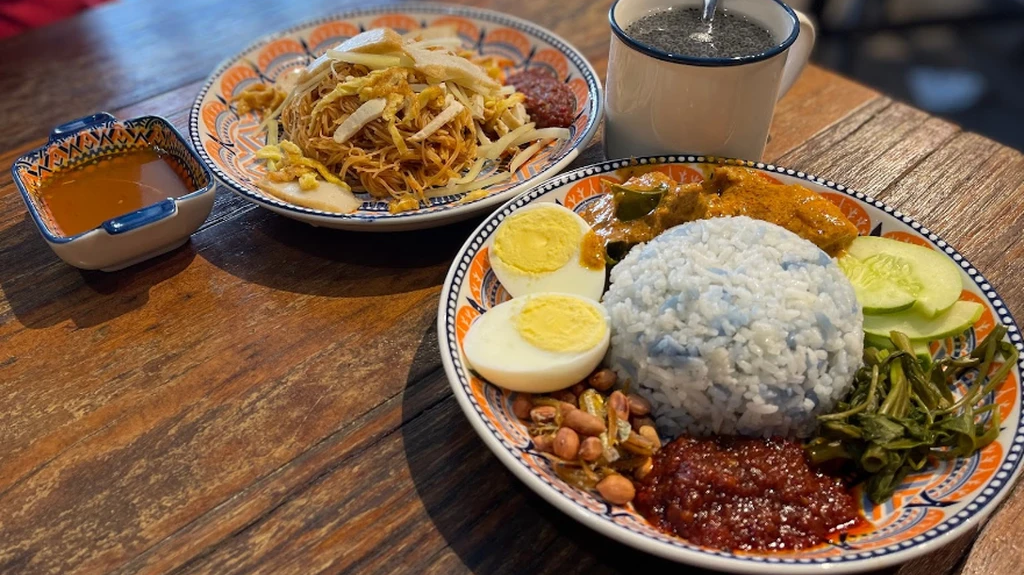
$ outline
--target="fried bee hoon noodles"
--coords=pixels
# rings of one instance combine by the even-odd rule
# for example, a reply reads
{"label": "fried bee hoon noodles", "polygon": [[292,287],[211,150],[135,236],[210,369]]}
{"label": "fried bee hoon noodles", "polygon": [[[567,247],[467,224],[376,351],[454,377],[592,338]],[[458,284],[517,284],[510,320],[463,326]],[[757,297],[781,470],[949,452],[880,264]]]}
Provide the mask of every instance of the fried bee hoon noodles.
{"label": "fried bee hoon noodles", "polygon": [[[263,112],[268,144],[256,156],[266,162],[267,176],[259,185],[265,191],[289,202],[303,204],[303,194],[324,185],[333,186],[332,193],[351,195],[351,188],[362,189],[375,198],[389,200],[392,213],[416,208],[431,197],[469,192],[509,179],[515,171],[551,141],[569,137],[565,128],[536,129],[523,104],[525,96],[500,82],[504,72],[489,58],[476,58],[458,49],[459,41],[452,30],[427,28],[405,37],[383,27],[361,33],[324,54],[299,73],[291,75],[274,85],[253,84],[235,98],[240,114],[252,109]],[[500,169],[486,178],[478,176],[495,161]],[[335,211],[352,211],[352,201],[345,201]],[[298,180],[298,190],[284,185]]]}

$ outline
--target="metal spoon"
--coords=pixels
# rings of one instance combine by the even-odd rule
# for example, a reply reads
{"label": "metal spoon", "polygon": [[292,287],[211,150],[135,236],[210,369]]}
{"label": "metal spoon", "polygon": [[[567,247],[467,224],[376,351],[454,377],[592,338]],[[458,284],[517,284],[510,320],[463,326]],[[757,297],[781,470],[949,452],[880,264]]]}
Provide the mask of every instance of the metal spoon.
{"label": "metal spoon", "polygon": [[716,11],[718,0],[703,0],[703,4],[702,21],[707,24],[711,24],[713,20]]}

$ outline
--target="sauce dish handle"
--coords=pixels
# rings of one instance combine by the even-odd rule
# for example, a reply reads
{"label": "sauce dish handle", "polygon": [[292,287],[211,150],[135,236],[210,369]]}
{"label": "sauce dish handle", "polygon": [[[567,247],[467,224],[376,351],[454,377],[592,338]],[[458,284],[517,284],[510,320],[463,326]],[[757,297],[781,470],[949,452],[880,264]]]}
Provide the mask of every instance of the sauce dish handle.
{"label": "sauce dish handle", "polygon": [[106,112],[101,112],[95,114],[76,119],[59,125],[53,129],[49,137],[49,142],[53,142],[69,135],[98,125],[115,122],[116,118],[112,115]]}
{"label": "sauce dish handle", "polygon": [[789,49],[781,83],[777,98],[780,99],[789,90],[808,62],[815,42],[816,32],[814,25],[810,18],[798,10],[794,10],[799,21],[800,31],[798,37]]}
{"label": "sauce dish handle", "polygon": [[170,217],[177,213],[177,203],[172,199],[168,198],[155,204],[148,206],[127,214],[103,222],[102,226],[109,234],[114,235],[134,230]]}

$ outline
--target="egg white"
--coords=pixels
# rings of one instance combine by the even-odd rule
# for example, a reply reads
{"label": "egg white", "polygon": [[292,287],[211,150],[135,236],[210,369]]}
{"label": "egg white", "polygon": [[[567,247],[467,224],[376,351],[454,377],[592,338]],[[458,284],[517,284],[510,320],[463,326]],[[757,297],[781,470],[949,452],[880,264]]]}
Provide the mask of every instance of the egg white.
{"label": "egg white", "polygon": [[[565,265],[551,272],[537,275],[525,274],[507,264],[496,255],[494,249],[489,250],[489,259],[491,267],[500,283],[512,297],[544,292],[558,292],[579,295],[598,301],[603,293],[605,284],[605,269],[594,270],[584,267],[580,262],[581,244],[576,250]],[[520,214],[537,209],[549,209],[553,207],[563,210],[571,214],[579,226],[583,235],[592,230],[584,219],[570,209],[550,203],[528,205],[514,213]],[[495,238],[508,220],[507,217],[495,231]]]}
{"label": "egg white", "polygon": [[599,311],[605,321],[606,329],[600,342],[592,348],[578,352],[556,352],[535,347],[520,335],[515,326],[515,319],[529,299],[543,294],[533,294],[514,299],[495,306],[481,316],[472,324],[463,341],[463,351],[470,366],[485,379],[496,385],[513,391],[532,393],[546,393],[566,388],[586,378],[601,362],[609,346],[610,320],[604,307],[595,301],[579,298],[583,302]]}

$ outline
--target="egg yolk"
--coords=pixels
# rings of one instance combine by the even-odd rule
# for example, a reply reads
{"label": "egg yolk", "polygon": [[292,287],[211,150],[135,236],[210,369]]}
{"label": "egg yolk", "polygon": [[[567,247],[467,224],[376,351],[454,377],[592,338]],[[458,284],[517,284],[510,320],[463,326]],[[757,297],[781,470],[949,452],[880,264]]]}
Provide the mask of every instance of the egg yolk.
{"label": "egg yolk", "polygon": [[593,348],[602,342],[608,328],[603,315],[591,305],[571,296],[555,295],[549,295],[541,297],[535,297],[526,302],[515,320],[516,331],[530,344],[541,349],[557,352],[582,352]]}
{"label": "egg yolk", "polygon": [[523,274],[534,275],[553,272],[565,266],[575,254],[579,248],[583,233],[578,222],[572,213],[553,206],[550,208],[536,209],[513,215],[506,219],[496,234],[493,247],[494,253],[504,264]]}

